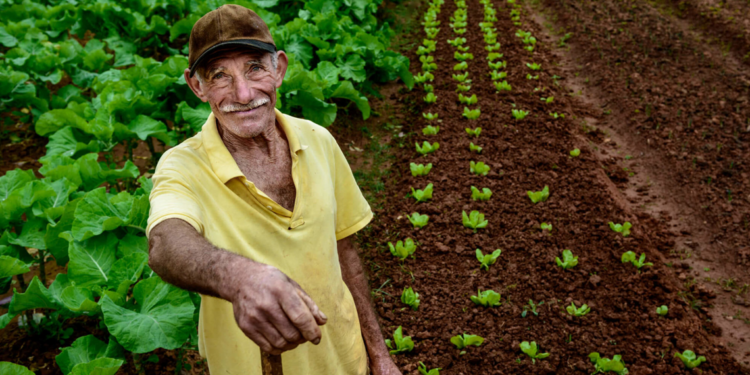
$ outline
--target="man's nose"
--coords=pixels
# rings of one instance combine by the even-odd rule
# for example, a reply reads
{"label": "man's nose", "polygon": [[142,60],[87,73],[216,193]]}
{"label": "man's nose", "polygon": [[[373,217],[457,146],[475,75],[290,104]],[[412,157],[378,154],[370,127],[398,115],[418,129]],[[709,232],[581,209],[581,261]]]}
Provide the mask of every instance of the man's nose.
{"label": "man's nose", "polygon": [[241,103],[249,103],[253,98],[255,94],[255,89],[253,88],[252,81],[240,75],[238,79],[235,80],[234,91],[235,98],[236,102]]}

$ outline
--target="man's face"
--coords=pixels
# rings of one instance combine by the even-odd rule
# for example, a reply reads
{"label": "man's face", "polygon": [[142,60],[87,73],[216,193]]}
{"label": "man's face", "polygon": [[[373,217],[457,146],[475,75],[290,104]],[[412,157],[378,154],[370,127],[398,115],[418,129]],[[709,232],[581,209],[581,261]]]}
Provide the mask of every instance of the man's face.
{"label": "man's face", "polygon": [[277,68],[273,69],[271,53],[247,49],[240,49],[217,53],[203,64],[201,80],[197,75],[189,78],[189,70],[185,70],[185,78],[191,88],[200,99],[209,103],[212,110],[223,129],[240,138],[251,138],[258,135],[269,126],[273,126],[275,119],[276,89],[281,85],[288,63],[286,56],[283,51],[278,52]]}

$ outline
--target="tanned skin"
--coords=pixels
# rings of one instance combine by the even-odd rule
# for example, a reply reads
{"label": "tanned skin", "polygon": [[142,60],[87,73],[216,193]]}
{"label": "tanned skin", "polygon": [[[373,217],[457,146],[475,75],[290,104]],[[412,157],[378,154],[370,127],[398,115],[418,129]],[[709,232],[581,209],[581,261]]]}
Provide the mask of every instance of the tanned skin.
{"label": "tanned skin", "polygon": [[[275,267],[257,262],[212,245],[187,222],[176,218],[163,221],[151,230],[149,241],[149,266],[166,281],[184,289],[227,300],[233,304],[235,319],[240,329],[265,352],[279,354],[309,341],[317,345],[322,337],[318,326],[326,323],[327,318],[310,297],[297,283]],[[276,89],[281,85],[288,63],[285,52],[278,52],[278,66],[274,69],[269,55],[247,49],[221,52],[203,66],[201,78],[189,76],[189,70],[185,70],[186,82],[201,100],[209,103],[216,118],[220,136],[246,178],[288,210],[293,211],[296,193],[291,174],[291,158],[287,139],[275,118]],[[372,306],[367,281],[355,246],[350,237],[337,242],[342,277],[355,301],[373,375],[402,375],[390,357]]]}

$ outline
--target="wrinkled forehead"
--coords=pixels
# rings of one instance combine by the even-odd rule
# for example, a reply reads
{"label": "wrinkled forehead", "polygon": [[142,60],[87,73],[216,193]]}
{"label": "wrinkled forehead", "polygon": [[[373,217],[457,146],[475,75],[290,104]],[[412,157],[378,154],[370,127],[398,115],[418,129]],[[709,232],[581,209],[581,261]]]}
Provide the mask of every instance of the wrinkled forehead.
{"label": "wrinkled forehead", "polygon": [[214,52],[206,61],[203,65],[204,71],[208,72],[225,67],[230,62],[247,63],[253,61],[259,61],[263,62],[271,56],[269,52],[251,48],[238,48],[233,48],[221,49]]}

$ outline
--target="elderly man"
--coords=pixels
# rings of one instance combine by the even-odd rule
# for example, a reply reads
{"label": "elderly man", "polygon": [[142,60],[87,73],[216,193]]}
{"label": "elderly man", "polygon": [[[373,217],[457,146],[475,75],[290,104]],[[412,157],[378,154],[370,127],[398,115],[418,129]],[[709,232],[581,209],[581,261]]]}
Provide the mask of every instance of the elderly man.
{"label": "elderly man", "polygon": [[285,374],[300,375],[401,374],[390,357],[373,310],[366,281],[351,235],[368,224],[373,214],[356,183],[343,153],[327,130],[311,122],[282,114],[275,109],[277,87],[281,86],[289,61],[283,51],[277,51],[267,25],[253,11],[237,5],[225,5],[199,19],[191,33],[189,47],[189,67],[184,74],[189,87],[201,100],[209,103],[212,111],[200,133],[164,153],[154,173],[148,228],[151,268],[166,281],[202,295],[199,328],[199,348],[213,374],[261,374],[260,351],[281,355]]}

